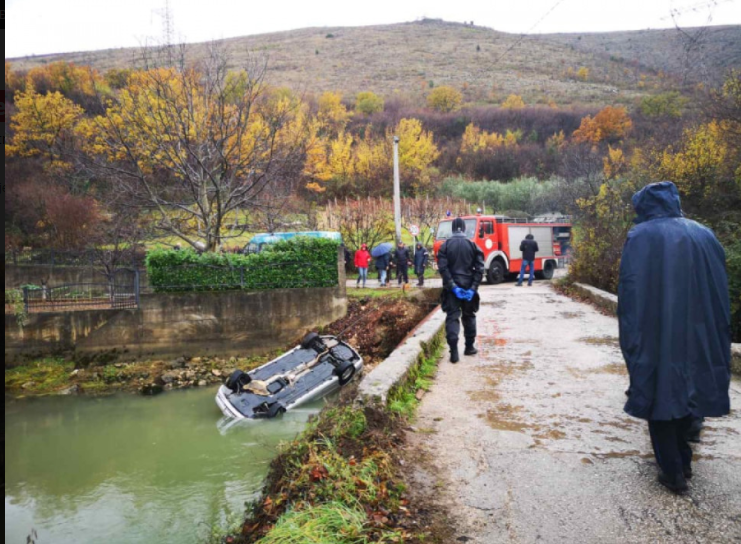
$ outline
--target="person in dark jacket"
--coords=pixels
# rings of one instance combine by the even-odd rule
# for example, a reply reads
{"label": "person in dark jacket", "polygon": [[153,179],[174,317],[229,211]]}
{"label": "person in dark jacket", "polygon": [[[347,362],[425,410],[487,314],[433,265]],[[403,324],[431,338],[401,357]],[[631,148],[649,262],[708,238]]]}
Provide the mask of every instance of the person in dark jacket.
{"label": "person in dark jacket", "polygon": [[537,252],[539,252],[539,247],[532,234],[528,234],[521,244],[520,249],[522,253],[522,264],[518,282],[517,282],[516,286],[522,286],[525,273],[529,266],[530,273],[528,285],[532,286],[534,280],[535,268],[535,257]]}
{"label": "person in dark jacket", "polygon": [[[447,314],[446,323],[446,336],[450,351],[450,363],[459,363],[458,344],[462,318],[465,340],[465,355],[470,356],[478,353],[475,345],[477,333],[476,314],[479,310],[480,300],[478,289],[483,279],[485,268],[484,256],[480,248],[465,236],[466,225],[464,219],[458,218],[453,221],[453,236],[444,243],[438,253],[439,271],[443,279],[442,309]],[[471,298],[463,296],[467,293]]]}
{"label": "person in dark jacket", "polygon": [[657,462],[660,469],[659,482],[673,492],[682,493],[687,490],[687,481],[692,475],[692,451],[687,438],[698,418],[726,416],[730,412],[731,340],[730,303],[724,250],[711,230],[683,217],[678,190],[671,181],[651,184],[633,196],[633,204],[637,214],[636,225],[629,234],[624,249],[620,270],[618,309],[621,347],[630,376],[629,398],[624,410],[631,416],[647,420]]}
{"label": "person in dark jacket", "polygon": [[380,257],[376,258],[375,264],[377,270],[379,274],[379,281],[381,287],[386,287],[387,283],[387,276],[391,261],[391,253],[386,253]]}
{"label": "person in dark jacket", "polygon": [[397,277],[399,285],[405,285],[409,283],[409,267],[412,262],[411,254],[409,250],[402,241],[400,242],[393,255],[393,261],[397,269]]}
{"label": "person in dark jacket", "polygon": [[422,244],[418,243],[415,250],[414,259],[415,273],[418,278],[418,286],[423,288],[425,279],[425,273],[429,260],[429,254]]}

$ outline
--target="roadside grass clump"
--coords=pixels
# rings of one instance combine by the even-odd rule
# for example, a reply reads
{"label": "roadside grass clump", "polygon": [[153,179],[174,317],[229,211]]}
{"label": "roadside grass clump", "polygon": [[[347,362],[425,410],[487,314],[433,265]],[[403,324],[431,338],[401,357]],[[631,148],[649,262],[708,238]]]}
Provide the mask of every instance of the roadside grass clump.
{"label": "roadside grass clump", "polygon": [[29,394],[43,394],[52,393],[61,389],[68,384],[70,374],[75,368],[74,363],[58,358],[47,358],[28,364],[5,370],[5,391],[23,392]]}
{"label": "roadside grass clump", "polygon": [[364,532],[364,526],[366,518],[365,512],[356,508],[352,508],[340,502],[335,502],[299,511],[289,512],[260,543],[265,544],[305,544],[309,542],[314,542],[326,544],[364,544],[368,542]]}
{"label": "roadside grass clump", "polygon": [[438,345],[431,347],[432,353],[428,356],[423,355],[421,361],[410,373],[407,383],[403,386],[394,389],[389,396],[389,410],[393,413],[400,415],[406,418],[412,418],[420,403],[417,393],[420,391],[428,392],[431,387],[433,382],[432,380],[437,372],[439,358],[443,348],[443,344],[440,338],[433,342]]}

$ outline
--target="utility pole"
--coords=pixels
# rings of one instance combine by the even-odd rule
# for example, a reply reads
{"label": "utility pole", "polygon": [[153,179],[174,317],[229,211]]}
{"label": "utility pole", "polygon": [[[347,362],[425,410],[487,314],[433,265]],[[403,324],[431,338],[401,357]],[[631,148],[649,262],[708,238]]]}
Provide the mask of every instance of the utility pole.
{"label": "utility pole", "polygon": [[400,178],[399,155],[399,145],[400,139],[398,136],[394,136],[394,201],[395,217],[396,239],[397,246],[402,240],[401,211],[401,201]]}

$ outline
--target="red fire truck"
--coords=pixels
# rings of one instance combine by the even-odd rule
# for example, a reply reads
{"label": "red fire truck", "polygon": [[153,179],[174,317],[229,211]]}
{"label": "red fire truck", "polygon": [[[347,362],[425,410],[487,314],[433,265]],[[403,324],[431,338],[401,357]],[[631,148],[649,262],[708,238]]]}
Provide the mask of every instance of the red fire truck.
{"label": "red fire truck", "polygon": [[[480,247],[484,254],[486,266],[486,279],[491,284],[499,284],[508,278],[519,274],[522,262],[522,256],[519,250],[521,242],[528,234],[532,234],[537,242],[540,250],[536,256],[535,266],[537,278],[551,279],[556,269],[564,265],[571,251],[571,232],[572,226],[567,217],[547,217],[532,219],[518,219],[495,215],[462,216],[466,224],[466,235]],[[443,243],[453,235],[452,228],[453,218],[441,221],[439,225],[433,252],[437,261],[438,252]]]}

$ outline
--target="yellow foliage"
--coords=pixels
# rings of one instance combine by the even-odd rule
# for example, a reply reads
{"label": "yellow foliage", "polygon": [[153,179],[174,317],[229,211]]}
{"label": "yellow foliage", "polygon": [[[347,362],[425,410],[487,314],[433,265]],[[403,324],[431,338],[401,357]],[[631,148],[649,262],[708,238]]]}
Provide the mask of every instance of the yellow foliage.
{"label": "yellow foliage", "polygon": [[342,102],[342,96],[340,93],[324,92],[319,99],[317,118],[322,127],[333,132],[338,133],[344,130],[350,117],[350,114]]}
{"label": "yellow foliage", "polygon": [[521,96],[512,94],[503,102],[501,107],[504,109],[516,110],[523,109],[527,106]]}
{"label": "yellow foliage", "polygon": [[694,129],[689,129],[685,133],[680,151],[674,152],[672,148],[668,148],[660,155],[656,171],[658,179],[673,180],[682,193],[691,197],[702,198],[709,196],[716,187],[715,181],[722,178],[723,173],[727,166],[728,148],[724,141],[722,128],[718,122],[712,122]]}
{"label": "yellow foliage", "polygon": [[105,80],[98,71],[88,67],[79,67],[72,63],[62,62],[57,62],[31,69],[27,76],[27,83],[44,92],[58,92],[68,97],[75,93],[87,96],[94,96],[99,92],[108,92],[108,86]]}
{"label": "yellow foliage", "polygon": [[432,90],[427,97],[427,103],[430,108],[442,113],[448,113],[459,110],[462,104],[463,98],[462,94],[455,88],[448,86],[440,86]]}
{"label": "yellow foliage", "polygon": [[604,159],[604,171],[606,179],[615,179],[625,172],[627,163],[623,150],[619,148],[613,148],[612,146],[608,146],[608,155]]}
{"label": "yellow foliage", "polygon": [[632,128],[633,124],[625,107],[614,107],[608,106],[595,115],[595,117],[588,116],[583,119],[580,128],[574,132],[574,140],[578,143],[587,143],[598,144],[603,141],[612,142],[617,141],[625,137]]}
{"label": "yellow foliage", "polygon": [[519,132],[513,132],[508,130],[506,134],[502,135],[497,133],[489,133],[483,130],[471,123],[467,127],[462,139],[461,150],[462,155],[474,154],[483,151],[489,151],[504,147],[516,147],[521,136]]}
{"label": "yellow foliage", "polygon": [[586,82],[589,79],[590,71],[587,67],[581,67],[577,72],[576,74],[577,78],[581,80]]}
{"label": "yellow foliage", "polygon": [[60,147],[66,139],[71,137],[75,127],[82,118],[84,113],[82,109],[58,92],[42,95],[36,92],[32,85],[25,91],[18,93],[15,100],[17,111],[12,121],[13,136],[10,145],[5,146],[6,156],[15,155],[25,157],[42,156],[52,161],[53,166],[64,167],[64,163],[59,159]]}

